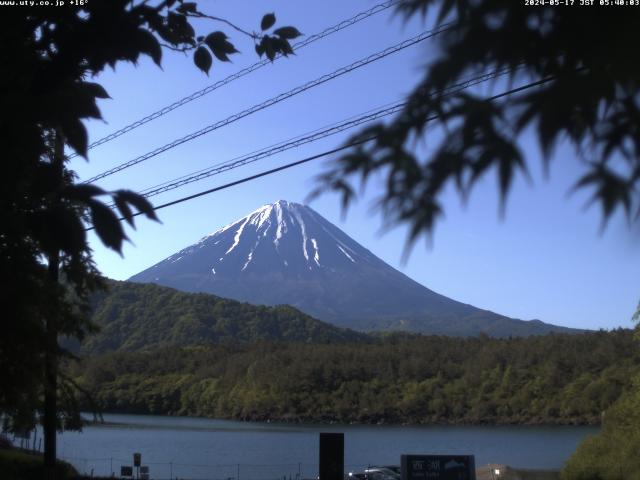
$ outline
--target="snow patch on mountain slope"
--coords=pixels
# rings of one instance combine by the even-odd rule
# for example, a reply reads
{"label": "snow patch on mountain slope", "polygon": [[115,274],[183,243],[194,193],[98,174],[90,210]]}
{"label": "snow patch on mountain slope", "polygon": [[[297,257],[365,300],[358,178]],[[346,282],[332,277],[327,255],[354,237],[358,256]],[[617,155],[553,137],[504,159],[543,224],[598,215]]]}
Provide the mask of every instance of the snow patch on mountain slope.
{"label": "snow patch on mountain slope", "polygon": [[249,215],[250,221],[251,224],[256,226],[256,230],[259,230],[262,226],[264,224],[268,221],[272,211],[274,205],[264,205]]}
{"label": "snow patch on mountain slope", "polygon": [[248,216],[239,228],[236,233],[234,237],[234,241],[230,248],[225,252],[225,255],[229,254],[235,247],[239,244],[242,233],[246,225],[249,221],[251,217],[249,216]]}
{"label": "snow patch on mountain slope", "polygon": [[260,237],[258,237],[253,247],[250,251],[247,257],[247,259],[245,263],[241,269],[241,271],[244,271],[250,263],[252,261],[253,255],[260,241]]}
{"label": "snow patch on mountain slope", "polygon": [[315,238],[311,238],[311,242],[313,246],[314,250],[314,259],[315,263],[319,266],[321,266],[320,261],[319,250],[317,242]]}
{"label": "snow patch on mountain slope", "polygon": [[274,206],[276,213],[277,225],[276,236],[274,242],[276,249],[279,245],[280,241],[283,236],[288,230],[286,222],[284,221],[283,212],[280,202],[276,202]]}
{"label": "snow patch on mountain slope", "polygon": [[300,227],[302,236],[302,248],[303,254],[307,262],[309,262],[309,256],[307,250],[307,245],[308,239],[306,231],[306,227],[304,222],[300,214],[297,210],[295,210],[292,212]]}
{"label": "snow patch on mountain slope", "polygon": [[357,256],[357,253],[347,245],[340,240],[332,233],[328,230],[321,224],[319,224],[324,231],[336,242],[337,246],[351,261],[355,263],[355,261],[345,250],[345,249],[349,250],[352,254]]}
{"label": "snow patch on mountain slope", "polygon": [[356,263],[356,261],[343,249],[341,245],[338,244],[337,246],[338,248],[351,262]]}
{"label": "snow patch on mountain slope", "polygon": [[[300,269],[307,272],[318,269],[345,268],[340,258],[343,254],[350,264],[357,264],[362,260],[369,264],[370,256],[333,230],[322,217],[312,210],[300,204],[280,200],[271,204],[264,205],[245,216],[202,238],[199,242],[176,253],[161,263],[180,264],[199,251],[211,251],[208,258],[202,256],[198,263],[203,263],[207,270],[208,275],[220,277],[252,271],[275,271],[279,268],[284,268],[288,275],[305,275]],[[321,245],[324,253],[320,254]]]}

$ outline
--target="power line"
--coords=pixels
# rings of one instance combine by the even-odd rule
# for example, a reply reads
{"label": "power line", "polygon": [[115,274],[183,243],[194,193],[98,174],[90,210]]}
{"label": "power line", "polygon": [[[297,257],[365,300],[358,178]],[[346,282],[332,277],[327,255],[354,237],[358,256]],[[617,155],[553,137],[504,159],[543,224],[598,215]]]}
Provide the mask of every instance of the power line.
{"label": "power line", "polygon": [[[232,187],[300,165],[368,142],[377,138],[377,136],[372,136],[342,146],[272,169],[232,182],[168,202],[152,208],[155,211],[188,201],[206,195]],[[496,95],[487,98],[486,101],[493,101],[506,96],[533,88],[549,82],[555,80],[556,77],[552,76],[514,88]],[[435,114],[424,121],[429,122],[438,118]],[[137,212],[130,215],[133,217],[143,214],[143,212]],[[89,231],[94,229],[94,227],[89,227],[84,230]],[[125,220],[125,217],[119,217],[120,221]]]}
{"label": "power line", "polygon": [[276,143],[230,159],[215,163],[209,166],[151,186],[138,191],[139,194],[144,195],[153,190],[203,174],[209,173],[218,168],[222,168],[240,161],[251,159],[255,156],[262,155],[263,153],[285,145],[300,141],[308,137],[317,135],[327,130],[338,126],[342,123],[349,122],[361,116],[371,114],[378,110],[388,108],[397,104],[399,102],[392,102],[374,109],[371,109],[358,115],[351,116],[339,122],[333,122],[327,125],[282,141]]}
{"label": "power line", "polygon": [[[212,92],[223,86],[265,66],[272,63],[269,59],[265,58],[229,76],[178,100],[171,104],[162,108],[91,143],[87,149],[91,149],[115,139],[135,129]],[[303,40],[294,44],[292,48],[297,51],[317,41],[358,23],[399,3],[404,0],[390,0],[374,6],[334,25],[318,33],[308,36]],[[77,157],[78,153],[70,153],[67,158]],[[273,61],[283,57],[279,53]]]}
{"label": "power line", "polygon": [[[399,112],[407,103],[403,101],[394,103],[362,114],[332,125],[279,143],[225,162],[219,163],[208,168],[144,189],[138,193],[148,198],[233,169],[238,168],[288,150],[317,141],[355,127]],[[437,93],[441,95],[450,95],[473,86],[499,77],[506,74],[509,70],[500,70],[470,78],[445,90]]]}
{"label": "power line", "polygon": [[[178,199],[152,208],[155,211],[206,195],[244,183],[288,169],[347,149],[370,141],[377,137],[371,137],[366,139],[355,142],[327,151],[272,169],[232,182],[201,192]],[[131,217],[140,216],[143,212],[138,212],[132,213]],[[94,229],[94,227],[89,227],[84,230],[89,231]],[[120,221],[125,220],[125,217],[119,217]]]}
{"label": "power line", "polygon": [[334,71],[260,103],[215,123],[207,126],[197,131],[175,140],[156,149],[99,174],[89,179],[84,183],[91,183],[143,162],[175,147],[230,124],[234,122],[322,84],[409,47],[441,33],[452,28],[451,24],[446,24],[434,29],[423,32],[411,38]]}
{"label": "power line", "polygon": [[225,163],[219,166],[208,169],[200,173],[189,176],[185,178],[170,182],[165,185],[152,188],[146,191],[141,193],[146,198],[157,195],[211,176],[219,174],[260,160],[299,146],[322,139],[354,127],[398,112],[404,105],[404,103],[398,103],[388,108],[380,110],[334,126],[291,141],[286,142],[273,147],[268,147],[260,152],[243,157],[235,161]]}

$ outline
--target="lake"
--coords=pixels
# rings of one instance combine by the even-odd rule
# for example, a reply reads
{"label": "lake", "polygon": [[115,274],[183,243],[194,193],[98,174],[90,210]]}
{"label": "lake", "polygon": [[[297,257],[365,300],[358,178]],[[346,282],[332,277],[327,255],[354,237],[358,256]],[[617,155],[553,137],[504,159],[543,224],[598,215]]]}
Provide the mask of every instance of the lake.
{"label": "lake", "polygon": [[119,473],[121,465],[131,465],[133,452],[142,453],[142,464],[149,466],[151,478],[262,480],[290,477],[314,478],[317,474],[319,432],[345,432],[345,471],[357,471],[369,465],[399,464],[401,454],[472,454],[476,456],[476,464],[501,463],[524,468],[560,468],[583,438],[598,431],[598,427],[569,426],[409,426],[363,425],[301,425],[241,422],[196,418],[107,414],[103,417],[108,424],[86,426],[83,432],[66,432],[58,436],[58,456],[71,462],[81,471],[98,475],[110,475],[112,471]]}

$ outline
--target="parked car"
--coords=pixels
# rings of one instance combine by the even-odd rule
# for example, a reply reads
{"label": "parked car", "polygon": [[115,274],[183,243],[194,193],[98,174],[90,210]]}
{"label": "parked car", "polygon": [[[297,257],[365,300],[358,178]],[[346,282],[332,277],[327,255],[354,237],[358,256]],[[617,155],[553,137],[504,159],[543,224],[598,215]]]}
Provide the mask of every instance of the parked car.
{"label": "parked car", "polygon": [[380,468],[385,468],[394,472],[399,476],[401,476],[401,467],[398,465],[387,465]]}
{"label": "parked car", "polygon": [[400,480],[401,476],[399,472],[399,467],[395,470],[396,467],[391,467],[387,466],[381,467],[373,466],[366,469],[362,472],[349,472],[348,477],[347,475],[348,480]]}
{"label": "parked car", "polygon": [[378,466],[373,466],[365,469],[365,473],[370,476],[370,480],[400,480],[401,476],[400,471],[395,471],[393,467],[386,466],[376,467]]}

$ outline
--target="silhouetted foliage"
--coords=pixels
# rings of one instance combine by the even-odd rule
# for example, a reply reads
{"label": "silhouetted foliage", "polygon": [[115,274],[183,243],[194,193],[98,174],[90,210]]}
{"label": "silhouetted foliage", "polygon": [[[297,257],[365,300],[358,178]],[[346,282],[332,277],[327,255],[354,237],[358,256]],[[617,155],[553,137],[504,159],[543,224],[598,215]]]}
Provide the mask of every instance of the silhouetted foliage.
{"label": "silhouetted foliage", "polygon": [[[319,189],[339,192],[346,208],[356,195],[353,183],[359,179],[364,184],[376,173],[386,176],[386,190],[378,202],[389,223],[408,225],[410,246],[421,235],[431,233],[443,212],[442,196],[446,186],[453,185],[466,200],[476,182],[490,172],[496,172],[503,206],[516,174],[528,175],[527,154],[518,142],[527,131],[536,133],[547,168],[556,145],[566,138],[585,165],[585,173],[575,181],[575,188],[593,191],[592,202],[601,206],[604,223],[619,209],[636,221],[640,212],[640,105],[638,101],[640,69],[635,58],[635,37],[640,18],[640,9],[611,1],[601,7],[574,5],[556,8],[495,0],[408,0],[397,5],[398,12],[408,18],[436,13],[438,23],[452,22],[451,27],[437,37],[439,52],[428,64],[423,79],[409,96],[403,112],[389,124],[378,124],[364,130],[349,141],[376,137],[338,159],[319,179]],[[637,428],[638,394],[637,388],[611,412],[602,434],[583,443],[563,474],[568,479],[617,479],[638,478],[637,450],[640,445]],[[450,92],[472,74],[506,70],[508,88],[532,85],[507,96],[491,99],[466,91]],[[441,127],[442,138],[430,142],[425,154],[415,148],[417,139],[431,140],[426,128],[431,121]],[[589,390],[580,391],[580,402],[589,402]]]}
{"label": "silhouetted foliage", "polygon": [[[379,203],[388,222],[408,225],[410,245],[421,235],[430,233],[443,211],[441,197],[446,185],[454,185],[465,199],[478,180],[495,170],[503,203],[517,174],[527,175],[527,154],[518,143],[524,131],[533,130],[537,135],[546,163],[550,161],[556,144],[562,139],[568,139],[585,165],[586,173],[576,180],[575,188],[591,188],[594,202],[599,203],[606,221],[619,206],[630,217],[639,214],[640,144],[638,95],[640,83],[640,69],[635,59],[635,38],[640,16],[639,8],[614,5],[604,7],[575,5],[564,8],[550,8],[500,0],[407,0],[397,6],[398,13],[408,18],[436,13],[439,25],[451,21],[451,26],[435,38],[439,52],[428,62],[424,78],[408,97],[405,109],[389,124],[378,123],[355,135],[349,142],[375,137],[337,160],[319,179],[319,189],[339,192],[346,208],[356,195],[354,185],[358,178],[365,185],[375,172],[386,176],[386,190]],[[451,93],[451,89],[473,75],[505,69],[508,88],[539,82],[536,87],[493,100],[465,90]],[[434,142],[426,131],[431,120],[441,126],[442,138]],[[415,148],[419,139],[429,141],[426,153]]]}
{"label": "silhouetted foliage", "polygon": [[[0,16],[0,57],[2,61],[0,80],[0,150],[4,159],[0,185],[0,299],[3,309],[0,339],[0,413],[12,418],[16,427],[33,425],[36,408],[40,405],[43,379],[46,321],[54,318],[59,334],[80,337],[89,329],[84,302],[100,282],[87,245],[85,228],[91,225],[106,246],[119,252],[127,236],[118,218],[119,213],[133,228],[137,212],[156,220],[153,209],[146,199],[128,190],[105,191],[95,185],[75,184],[75,174],[68,169],[69,156],[76,154],[87,157],[88,137],[83,120],[102,118],[96,100],[110,98],[102,86],[89,80],[107,67],[115,68],[120,61],[135,63],[145,54],[160,66],[163,47],[184,52],[193,51],[195,64],[207,73],[213,64],[212,55],[222,62],[238,51],[221,30],[198,36],[190,22],[196,18],[219,22],[260,44],[267,35],[246,32],[229,21],[200,12],[196,3],[173,0],[155,2],[123,0],[92,0],[81,5],[5,7]],[[278,41],[270,43],[270,51],[286,55],[292,52],[288,40],[297,36],[288,26],[283,33],[274,32]],[[47,258],[60,258],[62,286],[47,272]],[[65,399],[72,390],[70,383],[62,381],[59,392]],[[77,418],[61,412],[59,419],[75,425]],[[116,210],[109,208],[104,201],[114,201]],[[75,400],[72,395],[67,402],[72,411]],[[64,155],[65,145],[70,153]]]}
{"label": "silhouetted foliage", "polygon": [[347,343],[259,343],[247,345],[206,345],[135,352],[119,352],[89,358],[73,368],[70,374],[92,393],[106,411],[154,414],[192,415],[248,420],[431,423],[597,424],[605,410],[630,388],[630,378],[638,372],[639,359],[631,330],[574,335],[556,334],[528,338],[494,339],[485,336],[470,338],[427,336],[389,335],[381,339]]}

